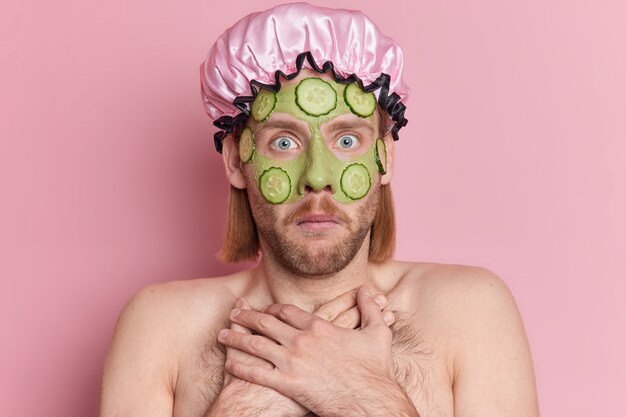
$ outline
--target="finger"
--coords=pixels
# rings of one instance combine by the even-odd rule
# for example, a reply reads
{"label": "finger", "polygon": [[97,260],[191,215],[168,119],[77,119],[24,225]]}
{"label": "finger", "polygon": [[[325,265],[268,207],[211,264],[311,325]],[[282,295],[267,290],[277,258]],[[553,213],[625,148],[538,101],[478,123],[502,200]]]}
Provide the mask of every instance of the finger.
{"label": "finger", "polygon": [[341,295],[322,305],[315,310],[313,314],[328,321],[333,321],[342,313],[356,306],[356,288]]}
{"label": "finger", "polygon": [[312,322],[319,321],[319,317],[303,310],[293,305],[287,304],[273,304],[265,308],[265,312],[277,318],[281,321],[291,326],[291,327],[299,330],[308,329]]}
{"label": "finger", "polygon": [[[252,334],[251,330],[235,322],[231,321],[231,325],[230,329],[234,331],[239,331],[237,332],[248,334]],[[250,307],[244,298],[239,298],[235,304],[235,308],[247,309],[249,311]]]}
{"label": "finger", "polygon": [[[266,360],[252,355],[246,352],[227,346],[226,349],[226,358],[235,359],[246,364],[262,366],[273,369],[274,365]],[[250,335],[253,334],[251,330],[235,322],[231,322],[231,330]],[[235,304],[235,308],[252,309],[244,298],[239,298]],[[230,375],[227,372],[226,375]]]}
{"label": "finger", "polygon": [[338,317],[331,322],[340,327],[350,329],[355,329],[359,327],[361,322],[361,314],[356,306],[338,315]]}
{"label": "finger", "polygon": [[226,329],[222,329],[218,335],[218,340],[223,344],[228,347],[234,348],[270,362],[276,366],[283,365],[287,354],[286,348],[278,344],[272,340],[264,336],[258,335],[248,335]]}
{"label": "finger", "polygon": [[383,318],[385,322],[388,326],[390,326],[394,323],[395,323],[396,318],[395,314],[391,311],[390,310],[387,310],[383,311]]}
{"label": "finger", "polygon": [[379,294],[375,296],[374,300],[379,306],[381,310],[385,308],[387,306],[388,302],[388,300],[386,296],[382,294]]}
{"label": "finger", "polygon": [[251,365],[247,365],[236,360],[230,359],[225,362],[225,369],[233,375],[239,378],[256,384],[275,389],[277,391],[282,393],[285,395],[281,385],[280,370],[276,368],[269,369],[258,366]]}
{"label": "finger", "polygon": [[364,329],[370,327],[382,326],[387,327],[379,306],[375,301],[369,289],[365,286],[361,286],[357,293],[357,304],[361,314],[361,328]]}
{"label": "finger", "polygon": [[[335,321],[338,317],[351,310],[353,311],[348,315],[354,319],[354,313],[359,311],[355,309],[356,305],[356,299],[357,287],[333,299],[317,308],[313,313],[317,316],[329,321],[335,322],[338,326],[349,328],[347,320],[345,319],[340,320],[338,324]],[[376,303],[383,309],[387,306],[387,298],[382,294],[378,294],[375,299]],[[350,323],[355,322],[352,319]],[[345,321],[346,325],[342,325]]]}
{"label": "finger", "polygon": [[297,330],[270,314],[263,313],[252,309],[234,309],[231,313],[230,317],[231,321],[251,329],[280,343],[285,344],[294,337]]}

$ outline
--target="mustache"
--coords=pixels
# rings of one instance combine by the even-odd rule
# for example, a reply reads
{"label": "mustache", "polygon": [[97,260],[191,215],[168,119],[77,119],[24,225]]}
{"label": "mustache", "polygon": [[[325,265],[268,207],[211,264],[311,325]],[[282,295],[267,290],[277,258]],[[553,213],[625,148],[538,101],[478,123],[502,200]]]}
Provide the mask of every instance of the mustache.
{"label": "mustache", "polygon": [[319,199],[315,199],[311,198],[306,200],[284,219],[283,226],[286,226],[297,220],[301,217],[303,217],[317,209],[327,215],[335,217],[342,223],[349,227],[351,224],[351,219],[333,203],[329,196],[324,196]]}

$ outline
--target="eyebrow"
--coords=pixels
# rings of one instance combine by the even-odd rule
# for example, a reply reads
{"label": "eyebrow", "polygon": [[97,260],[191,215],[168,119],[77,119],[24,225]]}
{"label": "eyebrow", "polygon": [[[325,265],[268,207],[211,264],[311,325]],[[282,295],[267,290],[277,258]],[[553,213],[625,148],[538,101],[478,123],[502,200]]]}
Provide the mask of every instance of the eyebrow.
{"label": "eyebrow", "polygon": [[[361,129],[366,129],[370,132],[374,133],[375,131],[370,122],[364,119],[358,118],[360,119],[342,120],[337,120],[339,121],[332,120],[327,123],[325,128],[334,131]],[[276,129],[300,132],[308,132],[308,129],[298,122],[290,120],[271,119],[264,122],[257,128],[257,132],[272,129]]]}
{"label": "eyebrow", "polygon": [[371,132],[374,132],[374,128],[372,127],[371,123],[365,120],[360,118],[356,120],[348,120],[332,121],[328,123],[327,128],[337,131],[340,130],[344,130],[361,129],[365,128]]}
{"label": "eyebrow", "polygon": [[283,120],[277,119],[279,120],[268,120],[264,122],[257,128],[257,132],[269,129],[279,129],[293,131],[302,132],[307,130],[301,125],[303,124],[293,121],[287,120]]}

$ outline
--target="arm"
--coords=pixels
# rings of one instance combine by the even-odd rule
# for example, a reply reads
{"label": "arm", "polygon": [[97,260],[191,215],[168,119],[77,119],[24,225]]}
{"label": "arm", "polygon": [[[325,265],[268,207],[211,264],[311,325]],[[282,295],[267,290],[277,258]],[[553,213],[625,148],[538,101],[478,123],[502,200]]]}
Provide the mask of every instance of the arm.
{"label": "arm", "polygon": [[[270,416],[274,417],[285,416],[291,417],[309,415],[309,410],[303,407],[292,399],[270,388],[245,381],[225,372],[224,387],[208,411],[205,417],[221,416]],[[355,329],[361,324],[361,315],[356,304],[356,290],[341,295],[318,308],[313,314],[342,328]],[[234,349],[226,346],[226,361],[240,362],[250,366],[271,370],[274,366],[265,360],[240,350]],[[250,336],[252,335],[251,330],[233,321],[229,330]],[[387,325],[392,324],[395,319],[394,314],[388,311],[381,313]],[[245,299],[240,298],[234,307],[250,311],[250,307]],[[387,304],[387,298],[379,294],[376,298],[377,307],[384,308]]]}
{"label": "arm", "polygon": [[509,290],[502,280],[490,271],[479,268],[471,277],[466,277],[453,291],[456,305],[453,309],[454,318],[451,322],[457,335],[458,342],[454,348],[454,381],[453,388],[455,417],[491,417],[504,416],[539,417],[531,354],[521,318],[514,299]]}
{"label": "arm", "polygon": [[170,345],[171,336],[166,325],[167,321],[163,309],[163,301],[162,286],[156,285],[145,288],[131,299],[120,314],[105,364],[102,381],[100,413],[101,417],[127,416],[142,417],[171,417],[173,412],[173,387],[175,363],[172,358],[165,355]]}
{"label": "arm", "polygon": [[419,416],[410,400],[396,381],[393,374],[394,365],[391,350],[392,334],[384,319],[383,314],[366,287],[361,287],[357,294],[358,307],[361,314],[361,330],[344,329],[291,305],[273,305],[268,307],[265,313],[247,310],[234,310],[230,317],[232,321],[256,331],[260,335],[245,335],[225,329],[220,331],[219,338],[221,343],[271,362],[275,367],[267,368],[246,364],[236,360],[227,360],[224,367],[227,371],[241,379],[271,388],[296,401],[320,416],[362,416],[379,415],[402,416]]}

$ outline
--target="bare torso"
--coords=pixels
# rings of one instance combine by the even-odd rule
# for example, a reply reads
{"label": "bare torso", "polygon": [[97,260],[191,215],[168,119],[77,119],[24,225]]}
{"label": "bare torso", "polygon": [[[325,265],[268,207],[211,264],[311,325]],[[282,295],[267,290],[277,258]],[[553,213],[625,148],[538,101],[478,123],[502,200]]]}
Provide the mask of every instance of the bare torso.
{"label": "bare torso", "polygon": [[[432,310],[436,306],[429,298],[428,284],[437,268],[431,264],[416,264],[390,263],[379,271],[377,282],[379,289],[388,296],[390,309],[396,313],[397,320],[392,326],[394,336],[393,353],[396,365],[396,377],[414,403],[421,416],[453,416],[452,382],[453,378],[452,362],[447,347],[447,337],[436,323],[437,312]],[[223,375],[224,351],[220,344],[216,343],[216,335],[219,330],[229,326],[228,315],[237,297],[244,296],[253,304],[258,296],[250,292],[248,276],[244,273],[224,279],[199,280],[193,283],[195,294],[207,294],[211,301],[206,303],[198,300],[192,304],[198,308],[192,308],[188,317],[191,324],[185,340],[178,343],[183,349],[178,352],[178,369],[175,376],[174,397],[174,417],[202,417],[221,389]],[[215,291],[220,285],[219,296],[215,298]]]}
{"label": "bare torso", "polygon": [[[392,353],[396,366],[396,379],[405,390],[421,417],[451,417],[455,415],[489,417],[505,415],[538,416],[532,361],[521,318],[510,291],[496,275],[484,268],[430,263],[410,263],[391,261],[379,266],[370,265],[370,288],[372,292],[385,294],[390,302],[386,308],[396,312],[396,322],[392,325],[393,339]],[[230,327],[229,314],[238,297],[244,297],[253,309],[259,309],[276,302],[267,289],[255,282],[252,270],[225,277],[172,282],[150,286],[142,290],[129,302],[120,316],[104,371],[101,415],[105,417],[123,415],[162,417],[203,417],[222,389],[224,353],[215,338],[220,329]],[[282,303],[292,303],[308,311],[349,290],[344,288],[341,292],[329,291],[330,298],[316,300],[317,305],[303,305],[296,292],[288,292]]]}

